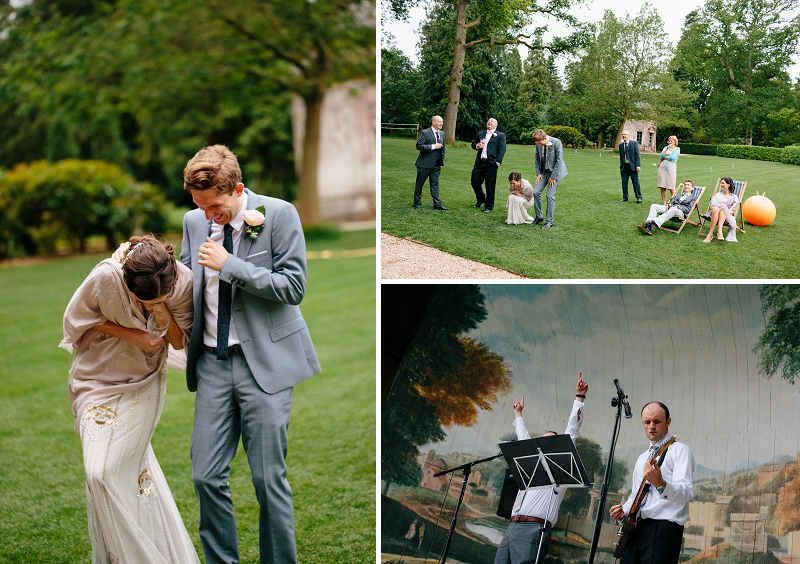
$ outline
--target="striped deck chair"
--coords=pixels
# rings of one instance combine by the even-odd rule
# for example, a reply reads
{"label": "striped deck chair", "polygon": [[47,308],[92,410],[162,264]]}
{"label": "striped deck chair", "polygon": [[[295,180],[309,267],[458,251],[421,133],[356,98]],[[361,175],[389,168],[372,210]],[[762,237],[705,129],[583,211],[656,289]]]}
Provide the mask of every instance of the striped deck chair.
{"label": "striped deck chair", "polygon": [[[680,223],[680,226],[677,230],[672,228],[662,225],[659,229],[676,233],[680,233],[687,223],[697,226],[700,225],[700,213],[697,206],[701,199],[705,190],[705,186],[695,186],[692,193],[696,198],[689,212],[684,219],[672,218],[668,223]],[[696,212],[699,221],[694,221],[690,218],[693,212]]]}
{"label": "striped deck chair", "polygon": [[[745,233],[744,223],[742,210],[745,190],[747,185],[747,181],[735,180],[733,182],[734,188],[733,192],[738,198],[740,203],[734,216],[737,222],[737,232]],[[704,235],[703,230],[708,220],[701,215],[701,219],[700,228],[698,233],[700,236]],[[711,195],[711,198],[721,190],[720,185],[721,178],[719,178],[714,190]],[[709,199],[709,204],[707,207],[706,215],[710,214],[711,208]],[[726,221],[723,228],[728,230],[729,226]]]}

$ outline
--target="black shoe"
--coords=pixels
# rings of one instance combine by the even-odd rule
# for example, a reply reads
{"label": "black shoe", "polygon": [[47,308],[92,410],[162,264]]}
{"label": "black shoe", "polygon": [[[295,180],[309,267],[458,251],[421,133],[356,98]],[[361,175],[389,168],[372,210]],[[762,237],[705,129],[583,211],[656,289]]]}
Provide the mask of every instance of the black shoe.
{"label": "black shoe", "polygon": [[485,208],[481,211],[484,213],[491,212],[492,210],[492,208]]}
{"label": "black shoe", "polygon": [[711,219],[711,215],[709,214],[701,214],[701,218],[706,219],[704,220],[710,221]]}
{"label": "black shoe", "polygon": [[535,218],[532,224],[533,225],[535,226],[536,225],[543,222],[544,220],[544,218],[540,217],[536,217],[538,218]]}
{"label": "black shoe", "polygon": [[619,201],[623,202],[627,202],[628,200],[628,198],[626,197],[624,197]]}
{"label": "black shoe", "polygon": [[637,199],[636,203],[639,204],[643,203],[642,202],[642,198],[637,198]]}
{"label": "black shoe", "polygon": [[543,229],[548,229],[552,227],[553,225],[553,223],[549,221],[548,221],[540,228]]}
{"label": "black shoe", "polygon": [[421,205],[415,204],[414,204],[413,208],[416,209],[420,209]]}
{"label": "black shoe", "polygon": [[440,206],[442,207],[434,207],[434,210],[439,210],[446,211],[451,209],[444,206]]}
{"label": "black shoe", "polygon": [[638,224],[637,229],[643,234],[652,236],[652,231],[650,222],[646,222],[648,223],[644,226]]}
{"label": "black shoe", "polygon": [[476,208],[480,208],[483,204],[483,202],[479,202],[477,203],[472,207]]}

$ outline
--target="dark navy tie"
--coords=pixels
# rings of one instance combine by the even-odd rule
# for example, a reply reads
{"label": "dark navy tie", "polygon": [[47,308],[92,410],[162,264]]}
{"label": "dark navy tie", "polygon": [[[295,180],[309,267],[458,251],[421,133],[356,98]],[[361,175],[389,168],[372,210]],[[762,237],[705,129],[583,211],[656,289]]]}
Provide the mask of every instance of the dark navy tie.
{"label": "dark navy tie", "polygon": [[[217,333],[217,359],[224,360],[228,359],[228,341],[230,325],[232,293],[232,287],[229,282],[223,281],[220,277],[218,292]],[[233,253],[232,227],[229,223],[224,226],[224,233],[223,246],[229,254]]]}

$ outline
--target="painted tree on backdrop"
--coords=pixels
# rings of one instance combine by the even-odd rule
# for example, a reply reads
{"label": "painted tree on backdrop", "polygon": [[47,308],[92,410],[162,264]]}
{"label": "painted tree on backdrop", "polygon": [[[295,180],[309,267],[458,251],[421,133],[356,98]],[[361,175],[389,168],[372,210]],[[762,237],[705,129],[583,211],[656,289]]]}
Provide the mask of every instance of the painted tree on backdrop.
{"label": "painted tree on backdrop", "polygon": [[760,296],[762,303],[762,310],[767,320],[766,328],[753,350],[755,354],[760,354],[758,368],[763,375],[770,378],[779,373],[782,378],[794,384],[800,370],[800,285],[763,285],[760,290]]}
{"label": "painted tree on backdrop", "polygon": [[455,425],[471,426],[475,424],[479,408],[490,412],[499,395],[510,391],[511,372],[499,356],[489,351],[485,345],[464,335],[486,318],[485,297],[476,285],[447,285],[439,287],[429,300],[424,318],[396,376],[382,415],[381,458],[381,476],[385,483],[384,496],[392,483],[410,486],[420,485],[422,470],[418,461],[420,446],[444,440],[446,434],[443,428]]}
{"label": "painted tree on backdrop", "polygon": [[757,0],[707,0],[702,8],[687,15],[672,67],[676,78],[697,94],[703,126],[708,128],[715,141],[723,141],[727,138],[743,138],[747,145],[752,145],[756,130],[767,117],[787,104],[791,85],[787,71],[797,50],[797,43],[800,36],[800,15],[787,16],[795,12],[800,4],[797,0],[775,0],[767,3]]}
{"label": "painted tree on backdrop", "polygon": [[645,3],[634,17],[619,18],[607,9],[594,38],[589,43],[580,59],[568,65],[566,71],[571,99],[576,111],[588,117],[599,114],[613,117],[617,125],[615,147],[620,143],[625,121],[632,119],[653,119],[686,127],[685,109],[691,98],[679,88],[668,71],[667,65],[672,53],[661,17],[651,4]]}
{"label": "painted tree on backdrop", "polygon": [[[455,12],[455,28],[444,119],[446,143],[451,146],[455,141],[455,134],[461,96],[466,54],[467,50],[478,45],[510,45],[523,44],[533,48],[532,37],[540,37],[547,26],[538,26],[531,35],[523,33],[526,27],[535,23],[537,16],[556,19],[579,29],[567,38],[556,38],[542,47],[553,53],[574,50],[585,39],[585,33],[574,16],[567,11],[582,0],[551,0],[547,1],[531,0],[442,0],[443,3],[451,5]],[[420,0],[388,0],[388,5],[393,17],[402,20],[407,18],[410,9],[420,3]]]}
{"label": "painted tree on backdrop", "polygon": [[779,523],[778,534],[784,535],[790,532],[800,530],[800,461],[793,464],[788,465],[784,471],[785,485],[778,490],[778,502],[775,513]]}

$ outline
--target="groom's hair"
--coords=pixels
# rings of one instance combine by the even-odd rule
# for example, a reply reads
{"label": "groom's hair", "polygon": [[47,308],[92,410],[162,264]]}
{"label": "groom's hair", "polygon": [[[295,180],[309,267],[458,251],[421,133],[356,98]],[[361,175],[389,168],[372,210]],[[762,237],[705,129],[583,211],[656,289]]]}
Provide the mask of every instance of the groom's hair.
{"label": "groom's hair", "polygon": [[547,135],[544,130],[540,129],[538,129],[533,132],[532,137],[534,141],[545,139]]}
{"label": "groom's hair", "polygon": [[241,170],[236,156],[224,145],[214,145],[202,149],[188,162],[184,170],[184,189],[188,191],[214,189],[221,194],[232,194],[237,184],[242,182]]}

